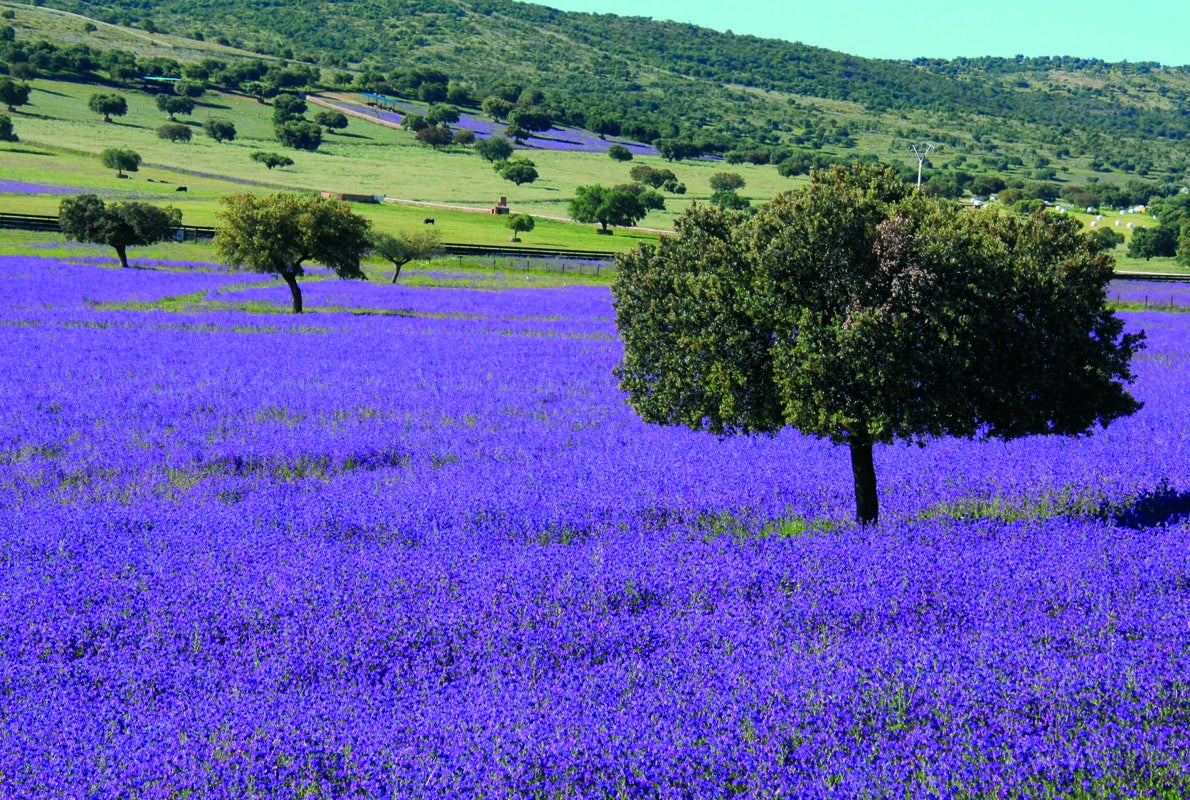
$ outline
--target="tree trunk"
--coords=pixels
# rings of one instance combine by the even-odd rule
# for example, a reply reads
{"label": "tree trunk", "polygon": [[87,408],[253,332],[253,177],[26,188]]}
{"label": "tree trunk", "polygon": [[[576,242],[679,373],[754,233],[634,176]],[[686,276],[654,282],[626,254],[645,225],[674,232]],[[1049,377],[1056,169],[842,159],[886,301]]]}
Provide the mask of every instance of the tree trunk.
{"label": "tree trunk", "polygon": [[121,245],[113,245],[122,267],[125,268],[129,267],[127,259],[125,246]]}
{"label": "tree trunk", "polygon": [[290,289],[292,299],[293,313],[301,313],[303,312],[301,291],[297,281],[296,276],[291,273],[283,273],[281,276]]}
{"label": "tree trunk", "polygon": [[849,442],[856,506],[856,519],[862,526],[876,523],[878,516],[878,506],[877,485],[873,457],[873,444],[870,438],[866,435],[853,438]]}
{"label": "tree trunk", "polygon": [[392,284],[396,284],[398,280],[402,267],[404,262],[400,263],[393,262],[395,267],[391,282]]}

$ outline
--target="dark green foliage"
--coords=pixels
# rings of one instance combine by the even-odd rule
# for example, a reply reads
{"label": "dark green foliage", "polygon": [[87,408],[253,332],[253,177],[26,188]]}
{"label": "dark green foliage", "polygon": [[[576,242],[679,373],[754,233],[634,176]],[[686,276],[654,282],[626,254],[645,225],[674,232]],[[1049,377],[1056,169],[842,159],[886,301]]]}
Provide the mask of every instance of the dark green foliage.
{"label": "dark green foliage", "polygon": [[451,123],[456,123],[460,117],[460,112],[455,106],[442,102],[430,105],[425,116],[428,121],[432,124]]}
{"label": "dark green foliage", "polygon": [[632,167],[629,171],[630,178],[637,182],[655,188],[659,188],[671,181],[676,181],[676,175],[669,169],[659,169],[643,164],[639,164]]}
{"label": "dark green foliage", "polygon": [[709,201],[712,206],[728,210],[743,211],[750,208],[750,201],[743,197],[733,190],[720,190],[712,193]]}
{"label": "dark green foliage", "polygon": [[1179,227],[1175,225],[1166,225],[1162,224],[1154,227],[1145,227],[1136,229],[1133,233],[1128,248],[1128,256],[1132,258],[1142,258],[1148,260],[1154,257],[1173,257],[1177,254],[1179,231]]}
{"label": "dark green foliage", "polygon": [[273,98],[273,107],[272,118],[275,126],[293,120],[301,119],[308,108],[307,103],[301,98],[292,94],[280,94]]}
{"label": "dark green foliage", "polygon": [[298,119],[292,119],[286,122],[275,125],[274,130],[276,138],[283,146],[309,151],[316,151],[322,142],[322,129],[317,123]]}
{"label": "dark green foliage", "polygon": [[570,217],[577,222],[600,224],[602,232],[610,233],[609,226],[633,226],[647,214],[648,210],[640,200],[640,193],[627,187],[609,187],[597,184],[580,186],[576,189],[576,196],[569,203],[568,209]]}
{"label": "dark green foliage", "polygon": [[137,172],[142,159],[138,153],[128,148],[107,148],[101,152],[101,162],[104,167],[117,170],[117,177],[124,177],[124,172]]}
{"label": "dark green foliage", "polygon": [[160,126],[156,129],[157,136],[162,139],[174,142],[189,142],[192,137],[192,132],[189,126],[181,123],[167,123]]}
{"label": "dark green foliage", "polygon": [[170,120],[174,120],[177,114],[189,115],[194,111],[195,105],[194,101],[187,96],[183,96],[164,94],[159,94],[156,98],[155,103],[157,108],[167,114]]}
{"label": "dark green foliage", "polygon": [[290,288],[294,314],[302,312],[302,295],[296,279],[304,274],[303,263],[314,260],[344,278],[365,278],[360,263],[362,256],[373,247],[367,220],[353,213],[347,203],[317,196],[280,193],[268,196],[241,194],[221,197],[215,245],[220,255],[230,266],[280,276]]}
{"label": "dark green foliage", "polygon": [[857,167],[815,173],[809,188],[779,197],[752,216],[696,205],[676,222],[678,235],[618,257],[614,299],[626,357],[616,371],[632,405],[645,420],[720,433],[774,432],[788,426],[850,447],[859,521],[872,522],[878,517],[872,445],[897,441],[920,442],[943,436],[1011,438],[1039,434],[1077,435],[1135,411],[1140,406],[1124,389],[1143,336],[1123,333],[1123,323],[1104,307],[1113,260],[1082,234],[1076,220],[1045,212],[1028,217],[964,209],[915,193],[888,168]]}
{"label": "dark green foliage", "polygon": [[460,129],[454,132],[452,139],[452,144],[463,146],[470,146],[476,142],[476,136],[473,131],[466,129]]}
{"label": "dark green foliage", "polygon": [[317,112],[314,116],[314,122],[330,132],[343,130],[347,128],[349,124],[348,116],[341,111],[333,110],[324,110]]}
{"label": "dark green foliage", "polygon": [[0,113],[0,142],[19,142],[19,137],[14,131],[14,127],[11,118],[6,114]]}
{"label": "dark green foliage", "polygon": [[237,132],[234,123],[230,121],[214,119],[205,120],[203,128],[206,135],[218,142],[233,141],[236,137]]}
{"label": "dark green foliage", "polygon": [[514,151],[512,143],[500,136],[494,136],[479,140],[475,145],[475,149],[485,161],[496,163],[508,160]]}
{"label": "dark green foliage", "polygon": [[27,83],[15,81],[8,76],[0,75],[0,103],[4,104],[9,112],[15,111],[17,106],[28,104],[30,92],[30,87]]}
{"label": "dark green foliage", "polygon": [[439,125],[429,125],[417,131],[415,138],[419,143],[429,145],[435,149],[449,145],[453,143],[454,134],[448,126],[443,124]]}
{"label": "dark green foliage", "polygon": [[88,106],[90,110],[103,116],[104,122],[110,123],[113,116],[124,116],[127,112],[127,101],[122,95],[111,93],[97,93],[90,96]]}
{"label": "dark green foliage", "polygon": [[494,166],[497,173],[503,178],[519,186],[528,183],[535,182],[539,176],[534,163],[530,159],[520,158],[515,158],[505,162],[497,162]]}
{"label": "dark green foliage", "polygon": [[257,151],[250,155],[251,160],[264,164],[270,170],[277,167],[283,167],[293,165],[294,161],[290,157],[279,154],[261,151]]}
{"label": "dark green foliage", "polygon": [[745,186],[745,180],[737,173],[730,173],[722,172],[711,175],[709,179],[709,185],[713,192],[737,191]]}
{"label": "dark green foliage", "polygon": [[176,208],[161,209],[142,202],[116,202],[108,204],[94,194],[85,194],[64,199],[60,204],[59,221],[63,235],[76,241],[109,245],[115,249],[122,267],[128,267],[126,247],[145,245],[172,238],[174,232],[181,224],[181,212]]}
{"label": "dark green foliage", "polygon": [[608,152],[609,157],[614,160],[624,162],[633,160],[633,154],[627,147],[618,144],[614,144],[609,147]]}

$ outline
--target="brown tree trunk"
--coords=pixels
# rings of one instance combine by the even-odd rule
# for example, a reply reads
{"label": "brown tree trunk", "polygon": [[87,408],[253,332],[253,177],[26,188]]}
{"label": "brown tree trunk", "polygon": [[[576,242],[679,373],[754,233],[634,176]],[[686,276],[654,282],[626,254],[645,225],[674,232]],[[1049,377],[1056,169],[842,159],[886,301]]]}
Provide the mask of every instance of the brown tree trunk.
{"label": "brown tree trunk", "polygon": [[867,435],[853,437],[849,442],[856,507],[856,519],[862,526],[876,523],[878,516],[878,505],[877,486],[873,455],[873,443]]}
{"label": "brown tree trunk", "polygon": [[293,313],[302,313],[303,309],[302,304],[302,297],[300,288],[298,284],[296,276],[291,273],[283,273],[281,276],[290,289],[292,300]]}
{"label": "brown tree trunk", "polygon": [[403,264],[399,264],[394,262],[395,267],[391,282],[393,284],[397,283]]}
{"label": "brown tree trunk", "polygon": [[125,268],[129,267],[127,259],[125,246],[121,245],[113,245],[122,267]]}

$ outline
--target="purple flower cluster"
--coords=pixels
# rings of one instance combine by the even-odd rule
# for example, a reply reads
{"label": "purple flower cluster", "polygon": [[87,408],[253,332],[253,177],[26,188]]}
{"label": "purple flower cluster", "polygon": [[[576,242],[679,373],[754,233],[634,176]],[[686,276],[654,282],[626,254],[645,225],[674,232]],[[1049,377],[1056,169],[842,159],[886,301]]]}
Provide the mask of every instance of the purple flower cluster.
{"label": "purple flower cluster", "polygon": [[[655,147],[619,137],[602,137],[583,129],[558,125],[545,132],[532,134],[523,145],[530,149],[576,151],[606,153],[611,145],[620,144],[636,155],[659,155]],[[424,113],[424,109],[410,103],[372,94],[368,95],[385,105],[376,107],[346,106],[357,112],[392,122],[401,122],[403,114]],[[507,124],[462,114],[454,127],[473,131],[478,137],[503,136]]]}
{"label": "purple flower cluster", "polygon": [[0,193],[35,194],[62,194],[81,193],[82,189],[28,182],[19,180],[5,179],[0,178]]}
{"label": "purple flower cluster", "polygon": [[728,440],[640,423],[609,374],[621,353],[608,291],[600,287],[487,291],[307,280],[307,315],[109,310],[94,304],[195,295],[212,301],[286,291],[225,273],[122,270],[0,255],[0,797],[822,798],[1184,795],[1190,785],[1190,481],[1190,340],[1179,314],[1127,313],[1150,337],[1136,365],[1142,412],[1091,437],[883,448],[878,454],[886,523],[866,530],[850,526],[850,474],[844,451],[794,433]]}
{"label": "purple flower cluster", "polygon": [[1178,281],[1160,281],[1118,280],[1111,283],[1109,291],[1109,300],[1116,303],[1141,304],[1149,308],[1171,310],[1190,310],[1190,283]]}

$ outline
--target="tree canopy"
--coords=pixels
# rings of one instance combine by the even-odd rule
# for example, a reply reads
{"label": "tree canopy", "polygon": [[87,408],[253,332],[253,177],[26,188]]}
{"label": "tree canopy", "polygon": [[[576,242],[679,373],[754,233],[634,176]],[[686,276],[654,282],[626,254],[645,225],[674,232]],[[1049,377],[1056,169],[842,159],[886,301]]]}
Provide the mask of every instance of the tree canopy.
{"label": "tree canopy", "polygon": [[413,232],[402,232],[395,235],[380,233],[373,234],[371,239],[373,253],[391,262],[395,266],[391,282],[396,284],[403,266],[411,261],[431,259],[440,246],[440,237],[436,230]]}
{"label": "tree canopy", "polygon": [[126,248],[130,246],[141,246],[172,238],[174,231],[181,226],[181,211],[175,208],[162,209],[142,202],[115,202],[107,204],[95,194],[84,194],[63,199],[59,208],[59,224],[64,235],[76,241],[108,245],[114,248],[122,267],[128,267]]}
{"label": "tree canopy", "polygon": [[104,167],[117,170],[117,177],[124,177],[124,171],[133,172],[138,171],[142,158],[137,152],[127,148],[106,148],[101,153],[101,162]]}
{"label": "tree canopy", "polygon": [[221,197],[215,245],[220,255],[232,267],[276,275],[284,280],[291,292],[293,313],[302,313],[302,294],[296,279],[304,274],[304,262],[315,261],[334,271],[340,278],[365,278],[360,265],[361,258],[372,246],[369,222],[352,211],[346,202],[312,195],[279,193],[266,196],[239,194]]}
{"label": "tree canopy", "polygon": [[1105,305],[1113,260],[1068,217],[1044,212],[1029,216],[961,208],[913,191],[888,168],[855,166],[814,173],[808,188],[779,196],[753,215],[695,205],[676,222],[677,235],[619,256],[613,295],[626,356],[616,371],[633,407],[646,421],[683,425],[720,434],[773,432],[788,427],[850,447],[858,520],[873,523],[879,516],[872,445],[904,441],[922,443],[941,436],[1011,438],[1040,434],[1077,435],[1138,410],[1140,404],[1126,391],[1132,355],[1143,345],[1143,334],[1123,333],[1123,324]]}
{"label": "tree canopy", "polygon": [[97,93],[90,96],[88,106],[90,110],[103,116],[104,122],[110,123],[113,116],[124,116],[127,112],[127,100],[121,95],[113,93]]}
{"label": "tree canopy", "polygon": [[639,194],[627,187],[609,187],[596,184],[580,186],[576,189],[576,196],[569,202],[569,213],[571,218],[578,222],[591,223],[600,223],[602,233],[610,233],[608,226],[633,226],[648,213],[648,209],[642,202]]}

